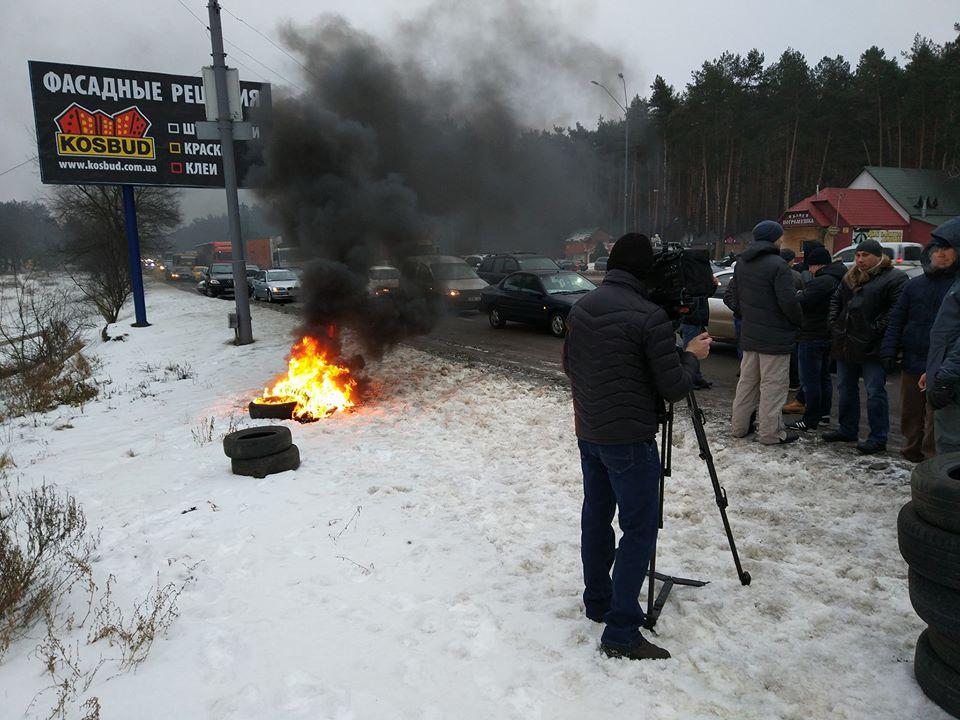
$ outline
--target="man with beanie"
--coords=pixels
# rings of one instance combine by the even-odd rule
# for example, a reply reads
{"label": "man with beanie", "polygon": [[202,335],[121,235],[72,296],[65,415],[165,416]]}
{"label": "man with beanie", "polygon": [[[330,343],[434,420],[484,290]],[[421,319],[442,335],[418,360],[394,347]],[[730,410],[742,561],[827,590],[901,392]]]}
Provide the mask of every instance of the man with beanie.
{"label": "man with beanie", "polygon": [[[926,391],[927,398],[934,411],[934,420],[936,453],[942,454],[960,451],[960,279],[958,279],[946,293],[931,330],[926,372],[920,379],[920,387]],[[946,243],[956,252],[960,252],[960,216],[946,222],[932,231],[931,236],[938,244]]]}
{"label": "man with beanie", "polygon": [[757,409],[758,439],[763,444],[787,443],[798,439],[796,434],[785,432],[781,411],[788,393],[790,356],[793,350],[802,318],[792,271],[780,255],[777,245],[783,234],[783,228],[776,221],[766,220],[757,224],[753,231],[754,239],[740,257],[734,272],[734,303],[742,318],[740,341],[743,353],[732,413],[732,432],[735,437],[746,437],[751,431],[750,417]]}
{"label": "man with beanie", "polygon": [[833,262],[829,252],[824,246],[818,244],[808,250],[804,256],[808,269],[804,274],[804,286],[798,296],[803,313],[803,321],[799,335],[798,354],[800,379],[805,401],[803,418],[787,426],[788,429],[804,431],[815,430],[822,421],[829,420],[832,403],[832,382],[830,372],[830,329],[828,319],[831,298],[848,270],[842,262]]}
{"label": "man with beanie", "polygon": [[857,246],[854,267],[847,272],[832,299],[829,316],[832,339],[832,355],[837,361],[839,404],[838,429],[823,434],[822,438],[829,442],[845,441],[858,442],[860,414],[859,380],[862,376],[867,392],[867,413],[870,432],[867,440],[857,444],[860,454],[874,454],[885,451],[889,432],[889,403],[885,388],[886,373],[880,361],[880,345],[886,331],[890,313],[897,302],[908,276],[893,267],[890,257],[884,254],[878,241],[869,238]]}
{"label": "man with beanie", "polygon": [[[570,377],[584,486],[581,522],[581,553],[585,588],[583,597],[587,618],[606,624],[599,647],[608,656],[635,659],[667,659],[670,653],[646,640],[639,631],[645,617],[638,601],[658,532],[660,464],[656,436],[665,401],[680,401],[691,391],[699,362],[709,354],[710,338],[705,332],[690,340],[686,351],[677,352],[675,330],[665,311],[645,298],[644,278],[652,265],[653,254],[648,238],[633,232],[618,239],[610,253],[607,272],[600,287],[587,294],[570,310],[562,356],[564,372]],[[623,535],[615,551],[612,521],[616,510]]]}
{"label": "man with beanie", "polygon": [[896,370],[898,355],[902,355],[902,369],[900,389],[901,413],[901,431],[906,441],[900,455],[912,462],[920,462],[936,455],[934,436],[934,412],[918,382],[926,369],[931,329],[944,298],[957,278],[958,252],[947,240],[934,234],[920,258],[924,273],[907,281],[892,312],[880,350],[881,361],[887,374]]}

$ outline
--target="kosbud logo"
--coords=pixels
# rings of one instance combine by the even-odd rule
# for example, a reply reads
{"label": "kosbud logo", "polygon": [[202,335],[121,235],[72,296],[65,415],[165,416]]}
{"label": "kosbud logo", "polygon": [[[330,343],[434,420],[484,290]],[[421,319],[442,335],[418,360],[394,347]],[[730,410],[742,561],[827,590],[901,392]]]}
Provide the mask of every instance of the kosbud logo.
{"label": "kosbud logo", "polygon": [[143,159],[155,159],[154,139],[147,136],[151,123],[137,107],[131,107],[111,115],[99,110],[92,112],[74,102],[54,119],[58,129],[55,137],[58,155],[96,157],[113,157]]}

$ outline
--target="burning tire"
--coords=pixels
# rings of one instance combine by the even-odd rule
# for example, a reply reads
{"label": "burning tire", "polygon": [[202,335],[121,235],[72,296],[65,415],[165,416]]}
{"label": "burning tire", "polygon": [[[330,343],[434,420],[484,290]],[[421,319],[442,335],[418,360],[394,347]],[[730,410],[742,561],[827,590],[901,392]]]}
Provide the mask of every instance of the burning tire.
{"label": "burning tire", "polygon": [[275,403],[266,403],[250,402],[248,405],[249,416],[253,419],[274,419],[287,420],[292,419],[294,410],[296,406],[296,401]]}
{"label": "burning tire", "polygon": [[245,429],[228,434],[223,439],[223,446],[225,454],[232,459],[244,460],[258,458],[282,452],[292,445],[292,436],[290,431],[286,426],[272,425]]}
{"label": "burning tire", "polygon": [[263,478],[269,475],[296,469],[300,466],[300,457],[297,445],[292,445],[286,449],[277,453],[256,458],[242,459],[231,459],[232,472],[237,475],[251,476],[258,478]]}
{"label": "burning tire", "polygon": [[916,680],[925,694],[933,701],[950,714],[960,718],[960,672],[952,668],[934,652],[929,639],[929,631],[925,630],[920,636],[917,644],[914,669]]}
{"label": "burning tire", "polygon": [[917,513],[911,501],[902,507],[898,517],[898,543],[901,554],[912,570],[939,584],[960,591],[960,535],[943,530],[924,521]]}
{"label": "burning tire", "polygon": [[914,507],[918,515],[930,524],[947,531],[960,534],[960,453],[952,453],[930,459],[917,465],[911,476],[911,493]]}

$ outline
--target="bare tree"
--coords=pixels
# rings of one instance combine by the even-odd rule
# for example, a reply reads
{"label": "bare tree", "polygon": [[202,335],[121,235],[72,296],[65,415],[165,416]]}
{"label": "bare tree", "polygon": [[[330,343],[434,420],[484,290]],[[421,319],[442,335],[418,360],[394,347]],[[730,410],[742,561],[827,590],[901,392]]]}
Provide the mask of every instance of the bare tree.
{"label": "bare tree", "polygon": [[[63,250],[72,277],[80,290],[108,324],[115,322],[132,289],[128,258],[121,187],[116,186],[62,186],[53,191],[50,204],[55,215],[64,227],[66,236]],[[181,223],[178,193],[165,188],[143,187],[135,190],[138,226],[142,250],[148,252],[164,249],[166,235]]]}

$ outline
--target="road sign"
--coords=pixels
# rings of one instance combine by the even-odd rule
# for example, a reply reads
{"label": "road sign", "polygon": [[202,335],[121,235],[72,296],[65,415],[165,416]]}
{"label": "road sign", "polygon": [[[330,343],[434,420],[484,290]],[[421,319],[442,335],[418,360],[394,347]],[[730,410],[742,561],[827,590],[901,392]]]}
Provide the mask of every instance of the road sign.
{"label": "road sign", "polygon": [[[31,61],[29,67],[37,134],[41,181],[48,184],[110,184],[224,188],[224,178],[220,143],[198,138],[195,124],[206,120],[204,82],[196,77]],[[262,158],[261,131],[270,111],[270,85],[264,83],[240,82],[240,103],[244,120],[252,121],[251,141],[235,143],[235,155],[239,185],[244,188],[246,175]]]}

